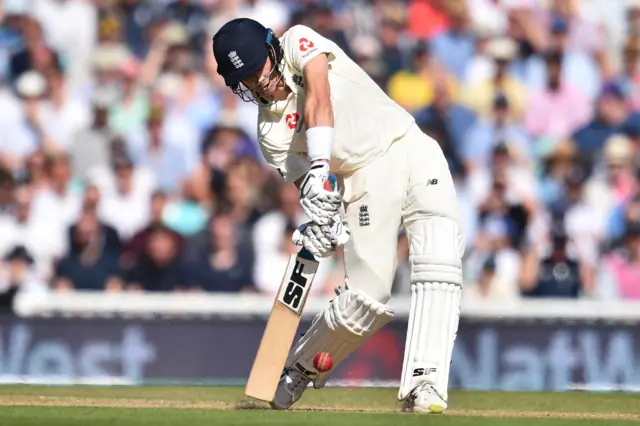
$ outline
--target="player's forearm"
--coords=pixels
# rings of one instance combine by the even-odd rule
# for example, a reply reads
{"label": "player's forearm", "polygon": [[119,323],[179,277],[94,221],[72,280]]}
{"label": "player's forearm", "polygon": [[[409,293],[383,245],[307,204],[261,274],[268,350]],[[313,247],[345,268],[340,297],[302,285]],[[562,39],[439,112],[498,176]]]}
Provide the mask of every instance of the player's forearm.
{"label": "player's forearm", "polygon": [[326,56],[322,55],[310,61],[306,66],[304,71],[305,83],[307,90],[304,108],[304,115],[307,127],[306,135],[307,137],[307,149],[309,158],[313,163],[317,161],[329,161],[334,137],[334,119],[330,93],[330,87],[328,75],[328,61]]}
{"label": "player's forearm", "polygon": [[311,162],[314,163],[323,161],[328,162],[330,158],[334,135],[333,124],[333,111],[331,102],[327,94],[326,98],[323,96],[308,98],[305,103],[305,115],[307,122],[307,129],[306,133],[307,139],[307,149]]}
{"label": "player's forearm", "polygon": [[308,97],[305,101],[305,119],[307,123],[307,128],[322,127],[334,127],[333,110],[329,94],[325,94],[317,95],[312,97]]}

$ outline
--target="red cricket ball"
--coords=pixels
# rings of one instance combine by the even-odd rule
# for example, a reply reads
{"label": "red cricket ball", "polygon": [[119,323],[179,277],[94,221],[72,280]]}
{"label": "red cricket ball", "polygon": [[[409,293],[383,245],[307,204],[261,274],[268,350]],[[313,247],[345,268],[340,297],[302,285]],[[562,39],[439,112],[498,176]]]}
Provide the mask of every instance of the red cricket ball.
{"label": "red cricket ball", "polygon": [[313,361],[314,367],[317,371],[321,372],[325,372],[330,370],[333,365],[333,361],[331,355],[325,352],[320,352],[315,356]]}

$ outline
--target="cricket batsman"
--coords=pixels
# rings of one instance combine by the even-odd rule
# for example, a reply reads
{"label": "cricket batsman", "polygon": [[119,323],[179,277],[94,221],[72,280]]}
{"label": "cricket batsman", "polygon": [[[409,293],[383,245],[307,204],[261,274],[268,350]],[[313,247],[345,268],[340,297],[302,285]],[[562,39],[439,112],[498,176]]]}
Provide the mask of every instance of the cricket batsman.
{"label": "cricket batsman", "polygon": [[[449,369],[458,326],[462,283],[461,259],[465,249],[455,188],[445,157],[437,142],[420,131],[411,115],[388,97],[369,76],[334,43],[304,25],[293,26],[278,39],[272,31],[254,20],[241,18],[226,23],[213,37],[213,50],[219,72],[228,87],[245,101],[254,102],[259,106],[258,131],[260,148],[268,164],[277,169],[286,182],[293,183],[299,188],[301,205],[311,220],[294,234],[296,244],[304,246],[317,258],[329,257],[338,247],[344,247],[345,285],[336,289],[336,295],[324,312],[316,316],[310,328],[292,349],[271,406],[277,409],[287,409],[297,402],[311,382],[316,389],[324,386],[331,372],[320,372],[314,369],[313,358],[319,351],[331,354],[334,368],[393,318],[393,311],[388,306],[397,260],[397,239],[400,226],[405,228],[410,244],[411,282],[411,303],[402,374],[398,399],[404,402],[404,411],[441,414],[447,409]],[[335,175],[339,190],[333,190],[325,184],[330,175]]]}

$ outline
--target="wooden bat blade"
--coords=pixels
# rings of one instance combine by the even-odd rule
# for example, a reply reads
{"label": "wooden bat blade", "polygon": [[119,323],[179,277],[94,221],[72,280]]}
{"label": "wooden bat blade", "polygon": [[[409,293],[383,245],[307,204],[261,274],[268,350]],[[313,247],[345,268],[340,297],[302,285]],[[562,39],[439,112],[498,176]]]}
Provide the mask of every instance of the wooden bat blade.
{"label": "wooden bat blade", "polygon": [[272,401],[281,375],[298,327],[300,318],[288,309],[276,302],[274,306],[263,335],[245,390],[245,394],[250,397],[268,402]]}
{"label": "wooden bat blade", "polygon": [[319,263],[304,249],[299,253],[291,256],[269,318],[245,388],[245,394],[250,397],[269,402],[273,400],[281,374],[283,370],[297,331],[303,309]]}

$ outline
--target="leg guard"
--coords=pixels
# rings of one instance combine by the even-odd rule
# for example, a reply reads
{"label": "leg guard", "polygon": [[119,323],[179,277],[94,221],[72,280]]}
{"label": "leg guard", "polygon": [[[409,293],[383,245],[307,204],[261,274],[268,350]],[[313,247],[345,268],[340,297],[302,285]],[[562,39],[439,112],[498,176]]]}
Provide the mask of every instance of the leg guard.
{"label": "leg guard", "polygon": [[[354,289],[346,289],[338,294],[331,302],[329,307],[323,312],[317,315],[310,328],[295,346],[286,363],[286,368],[296,368],[314,381],[314,387],[321,388],[326,382],[332,370],[361,345],[364,341],[379,330],[391,320],[393,312],[389,307],[370,298],[364,292]],[[329,371],[320,373],[313,367],[313,359],[318,352],[328,352],[333,358],[333,368]]]}
{"label": "leg guard", "polygon": [[432,217],[415,221],[406,227],[410,243],[411,283],[411,303],[405,348],[403,369],[398,399],[404,400],[414,388],[424,383],[432,385],[441,397],[446,401],[451,358],[457,333],[461,298],[462,278],[461,258],[464,252],[464,240],[456,222],[450,219],[441,217]]}

